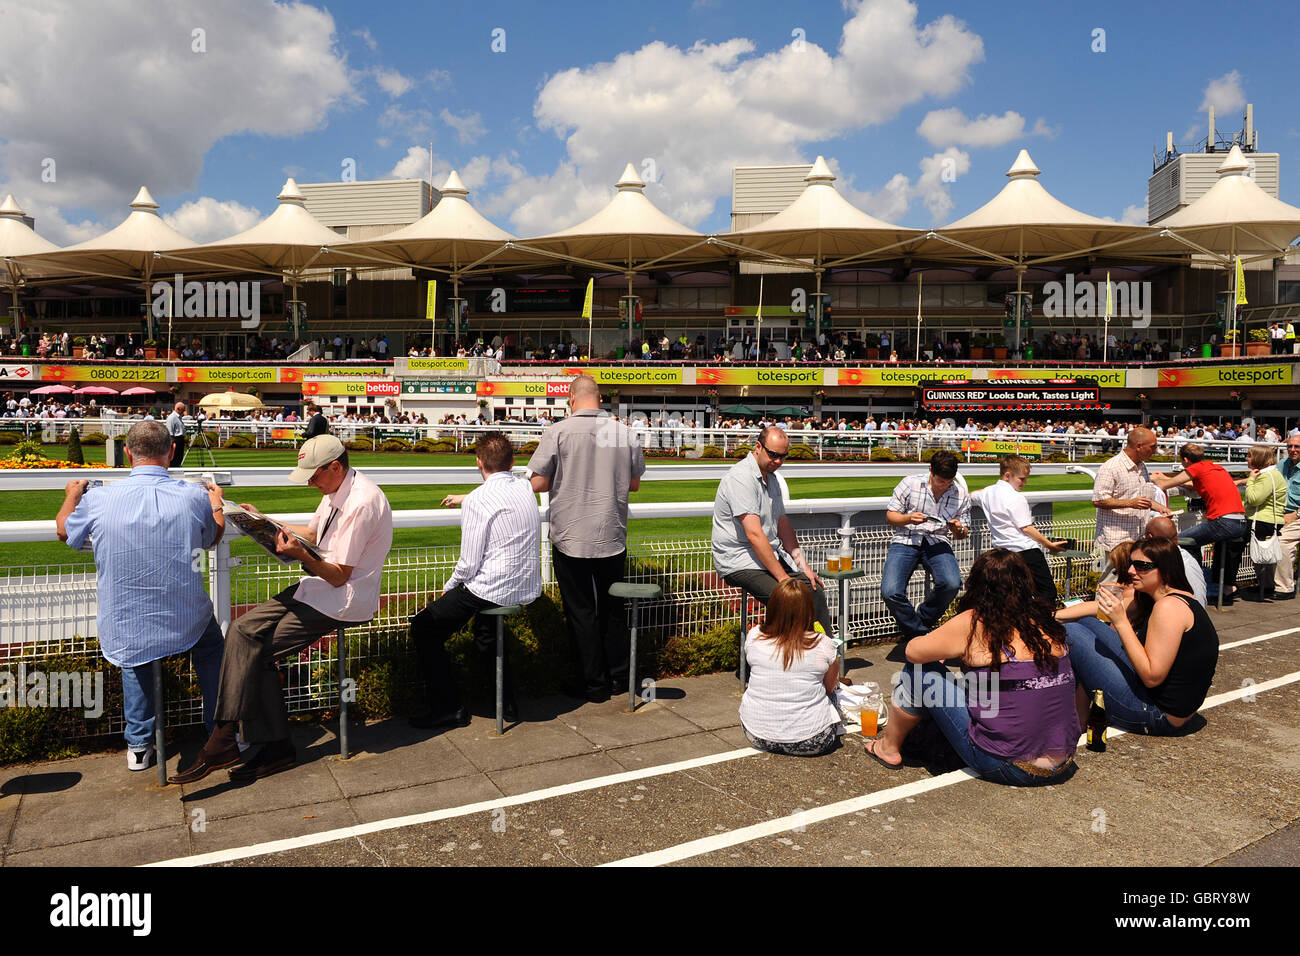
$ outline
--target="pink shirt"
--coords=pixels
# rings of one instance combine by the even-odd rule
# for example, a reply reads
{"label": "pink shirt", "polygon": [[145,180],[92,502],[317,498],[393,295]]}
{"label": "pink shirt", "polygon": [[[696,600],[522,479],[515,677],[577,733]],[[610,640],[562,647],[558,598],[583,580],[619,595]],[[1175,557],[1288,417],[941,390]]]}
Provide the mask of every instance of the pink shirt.
{"label": "pink shirt", "polygon": [[332,494],[324,496],[308,526],[317,533],[318,548],[328,562],[353,567],[351,578],[341,587],[334,587],[318,576],[307,576],[301,580],[295,593],[296,599],[337,620],[361,622],[370,620],[378,610],[383,566],[392,544],[393,529],[390,505],[380,488],[372,480],[351,468],[339,488]]}

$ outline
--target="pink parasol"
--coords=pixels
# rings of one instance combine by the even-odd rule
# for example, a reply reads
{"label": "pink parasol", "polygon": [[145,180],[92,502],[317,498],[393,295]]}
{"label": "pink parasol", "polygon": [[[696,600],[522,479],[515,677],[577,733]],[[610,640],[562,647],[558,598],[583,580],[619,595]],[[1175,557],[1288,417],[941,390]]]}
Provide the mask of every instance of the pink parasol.
{"label": "pink parasol", "polygon": [[157,394],[157,390],[141,386],[135,386],[119,393],[123,396],[129,396],[152,395]]}
{"label": "pink parasol", "polygon": [[31,390],[30,395],[40,395],[63,394],[71,393],[75,390],[69,386],[61,384],[52,384],[36,388]]}
{"label": "pink parasol", "polygon": [[103,386],[93,385],[79,388],[75,390],[75,394],[80,395],[116,395],[120,393],[117,390]]}

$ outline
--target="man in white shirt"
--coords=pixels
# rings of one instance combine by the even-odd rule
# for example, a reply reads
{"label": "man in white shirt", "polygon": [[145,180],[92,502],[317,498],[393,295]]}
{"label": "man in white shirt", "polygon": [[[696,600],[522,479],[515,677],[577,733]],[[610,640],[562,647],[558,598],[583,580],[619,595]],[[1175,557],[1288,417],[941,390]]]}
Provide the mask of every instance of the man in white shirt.
{"label": "man in white shirt", "polygon": [[1000,481],[971,494],[971,499],[983,509],[988,522],[992,548],[1003,548],[1020,554],[1033,578],[1036,596],[1050,608],[1055,609],[1057,594],[1055,584],[1042,549],[1056,553],[1065,550],[1066,542],[1049,540],[1034,526],[1030,506],[1022,491],[1031,469],[1031,463],[1020,455],[1008,455],[1001,460]]}
{"label": "man in white shirt", "polygon": [[[513,448],[502,432],[488,432],[476,444],[476,462],[484,483],[468,494],[447,496],[442,504],[462,506],[462,544],[459,560],[440,597],[412,618],[411,632],[425,677],[429,714],[410,718],[411,726],[423,729],[468,724],[469,716],[452,675],[444,643],[471,618],[476,617],[474,635],[480,653],[495,653],[495,621],[480,612],[499,607],[531,603],[541,594],[540,553],[541,517],[530,482],[512,475]],[[511,722],[518,719],[507,655],[504,667],[504,716]]]}

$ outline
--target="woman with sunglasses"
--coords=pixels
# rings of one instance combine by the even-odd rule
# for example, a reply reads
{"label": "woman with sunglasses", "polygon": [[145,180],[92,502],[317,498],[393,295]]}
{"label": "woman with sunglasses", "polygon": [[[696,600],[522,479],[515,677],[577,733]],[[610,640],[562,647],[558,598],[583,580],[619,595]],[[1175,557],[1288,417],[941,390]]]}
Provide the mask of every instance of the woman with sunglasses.
{"label": "woman with sunglasses", "polygon": [[[1065,620],[1071,658],[1081,683],[1088,691],[1103,690],[1110,723],[1125,730],[1153,735],[1179,735],[1189,731],[1188,724],[1202,705],[1213,678],[1218,659],[1219,637],[1206,611],[1193,596],[1175,540],[1144,536],[1132,545],[1129,572],[1135,582],[1132,600],[1127,602],[1101,589],[1097,601],[1082,603],[1057,613],[1058,619]],[[1112,627],[1081,619],[1100,610],[1109,617]]]}

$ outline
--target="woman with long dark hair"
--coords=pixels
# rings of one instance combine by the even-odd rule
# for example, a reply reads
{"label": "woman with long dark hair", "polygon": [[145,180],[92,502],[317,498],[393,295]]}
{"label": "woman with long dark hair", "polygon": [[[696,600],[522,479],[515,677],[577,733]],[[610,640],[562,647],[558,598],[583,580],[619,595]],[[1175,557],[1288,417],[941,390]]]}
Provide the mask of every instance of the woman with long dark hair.
{"label": "woman with long dark hair", "polygon": [[[908,661],[895,688],[889,720],[884,737],[866,742],[866,751],[889,768],[902,765],[900,746],[926,713],[930,715],[966,764],[987,779],[1020,787],[1062,782],[1074,772],[1073,758],[1087,705],[1077,686],[1062,625],[1054,619],[1048,606],[1036,599],[1031,572],[1017,553],[996,548],[981,555],[972,566],[957,614],[936,630],[911,640],[905,649]],[[964,676],[958,678],[941,662],[960,657]]]}
{"label": "woman with long dark hair", "polygon": [[811,590],[803,580],[788,577],[776,585],[768,601],[765,621],[751,629],[742,648],[750,669],[750,678],[740,706],[741,726],[749,740],[760,750],[794,756],[816,756],[829,752],[836,744],[835,729],[841,718],[829,696],[837,686],[839,671],[838,654],[828,637],[814,630],[815,606]]}
{"label": "woman with long dark hair", "polygon": [[1100,590],[1097,601],[1071,608],[1072,612],[1100,610],[1109,617],[1112,627],[1073,621],[1065,625],[1078,680],[1088,691],[1103,690],[1109,723],[1126,730],[1153,735],[1181,735],[1203,702],[1214,676],[1220,641],[1206,610],[1193,597],[1176,541],[1145,535],[1132,545],[1129,570],[1136,583],[1131,601],[1126,602]]}

